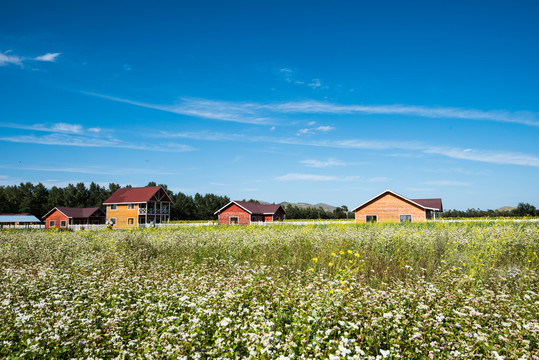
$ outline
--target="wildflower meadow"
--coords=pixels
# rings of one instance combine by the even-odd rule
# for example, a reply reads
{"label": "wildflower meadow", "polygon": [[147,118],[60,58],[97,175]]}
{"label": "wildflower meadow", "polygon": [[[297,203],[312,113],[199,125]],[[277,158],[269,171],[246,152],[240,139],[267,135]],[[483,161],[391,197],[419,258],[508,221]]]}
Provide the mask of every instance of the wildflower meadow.
{"label": "wildflower meadow", "polygon": [[539,223],[471,222],[449,223],[428,222],[420,224],[354,224],[298,226],[216,226],[116,231],[59,231],[5,230],[0,232],[0,358],[62,358],[95,359],[110,358],[179,359],[398,359],[539,359]]}

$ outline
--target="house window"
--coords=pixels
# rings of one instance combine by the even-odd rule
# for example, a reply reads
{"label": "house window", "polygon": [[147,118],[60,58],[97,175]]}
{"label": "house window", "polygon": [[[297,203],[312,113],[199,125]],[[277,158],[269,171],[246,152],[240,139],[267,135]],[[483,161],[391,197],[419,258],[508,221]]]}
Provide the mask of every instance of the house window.
{"label": "house window", "polygon": [[133,204],[128,204],[127,208],[131,210],[135,208],[135,205]]}
{"label": "house window", "polygon": [[55,222],[56,221],[53,220],[49,221],[49,227],[55,227]]}
{"label": "house window", "polygon": [[400,215],[400,222],[411,222],[412,220],[412,216],[410,215]]}
{"label": "house window", "polygon": [[65,220],[61,220],[60,227],[66,227],[66,221]]}
{"label": "house window", "polygon": [[366,222],[377,222],[377,215],[366,215]]}
{"label": "house window", "polygon": [[117,205],[116,204],[112,204],[110,207],[111,210],[116,210],[117,209]]}
{"label": "house window", "polygon": [[110,218],[110,221],[112,225],[116,225],[116,218]]}
{"label": "house window", "polygon": [[128,218],[127,221],[128,225],[133,225],[134,223],[134,218]]}
{"label": "house window", "polygon": [[229,224],[233,225],[237,225],[239,222],[239,221],[238,217],[230,217]]}

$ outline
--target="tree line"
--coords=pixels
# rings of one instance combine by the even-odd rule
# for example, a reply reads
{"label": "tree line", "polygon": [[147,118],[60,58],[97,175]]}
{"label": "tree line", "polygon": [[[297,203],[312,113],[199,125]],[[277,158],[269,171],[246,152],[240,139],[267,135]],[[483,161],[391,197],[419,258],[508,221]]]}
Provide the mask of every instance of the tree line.
{"label": "tree line", "polygon": [[[93,182],[87,187],[84,183],[70,184],[65,187],[54,186],[48,190],[42,183],[34,184],[28,182],[10,186],[0,186],[0,213],[26,213],[34,215],[39,219],[54,207],[99,207],[105,210],[102,204],[109,197],[119,188],[120,184],[110,183],[106,186],[102,186]],[[187,195],[181,192],[174,193],[168,190],[167,184],[158,184],[166,190],[173,202],[171,209],[171,220],[205,220],[216,219],[215,211],[221,208],[231,201],[229,197],[212,194],[201,194],[197,193],[193,196]],[[286,219],[337,219],[354,218],[354,213],[349,211],[346,205],[338,207],[332,211],[326,210],[321,207],[301,207],[288,203],[284,208],[286,212]],[[534,206],[527,203],[519,203],[515,209],[505,211],[472,209],[464,210],[447,210],[442,213],[442,217],[485,217],[508,216],[539,216],[539,211]],[[150,182],[146,186],[156,186],[156,182]],[[252,202],[258,202],[251,199]]]}
{"label": "tree line", "polygon": [[514,217],[535,216],[539,216],[539,210],[529,203],[520,202],[516,208],[508,210],[490,210],[492,209],[484,210],[478,209],[454,210],[456,209],[444,211],[441,216],[447,218],[460,217]]}

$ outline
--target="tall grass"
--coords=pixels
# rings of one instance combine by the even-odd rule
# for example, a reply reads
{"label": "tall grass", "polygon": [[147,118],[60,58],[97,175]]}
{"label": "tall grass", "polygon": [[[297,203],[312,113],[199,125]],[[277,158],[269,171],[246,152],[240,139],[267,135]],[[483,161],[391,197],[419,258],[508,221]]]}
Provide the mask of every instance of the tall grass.
{"label": "tall grass", "polygon": [[256,227],[218,227],[70,232],[9,230],[0,232],[0,357],[69,358],[252,358],[256,359],[291,358],[447,358],[539,358],[539,291],[538,282],[539,225],[532,223],[474,223],[368,224]]}

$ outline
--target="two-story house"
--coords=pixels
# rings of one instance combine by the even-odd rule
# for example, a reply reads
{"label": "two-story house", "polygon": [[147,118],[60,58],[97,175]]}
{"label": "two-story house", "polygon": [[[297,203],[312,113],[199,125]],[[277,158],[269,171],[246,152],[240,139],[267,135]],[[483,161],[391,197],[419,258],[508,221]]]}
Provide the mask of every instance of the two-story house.
{"label": "two-story house", "polygon": [[106,217],[107,223],[112,223],[115,228],[131,228],[146,224],[158,224],[170,221],[170,209],[172,202],[169,196],[163,188],[159,186],[153,187],[127,188],[119,189],[103,203],[106,207]]}

